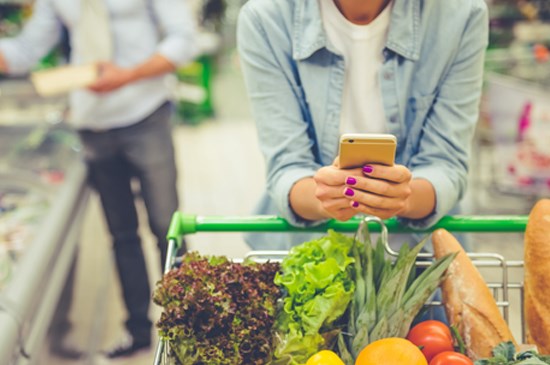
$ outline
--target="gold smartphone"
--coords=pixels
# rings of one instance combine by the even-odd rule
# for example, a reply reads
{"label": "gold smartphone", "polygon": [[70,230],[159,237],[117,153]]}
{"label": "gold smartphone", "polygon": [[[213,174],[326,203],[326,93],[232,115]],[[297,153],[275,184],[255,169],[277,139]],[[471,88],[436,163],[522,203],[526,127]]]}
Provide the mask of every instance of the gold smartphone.
{"label": "gold smartphone", "polygon": [[354,168],[362,166],[369,163],[380,164],[391,166],[394,165],[397,141],[396,137],[390,134],[343,134],[340,139],[339,164],[341,168]]}

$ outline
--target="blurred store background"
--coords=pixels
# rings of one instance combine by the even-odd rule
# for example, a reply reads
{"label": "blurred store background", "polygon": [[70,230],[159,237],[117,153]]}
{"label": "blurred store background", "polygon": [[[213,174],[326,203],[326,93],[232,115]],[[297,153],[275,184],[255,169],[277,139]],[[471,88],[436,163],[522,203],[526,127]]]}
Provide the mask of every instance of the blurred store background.
{"label": "blurred store background", "polygon": [[[101,364],[98,353],[118,337],[124,313],[110,249],[110,243],[97,198],[87,187],[78,138],[64,122],[67,104],[66,97],[39,98],[27,78],[0,77],[0,324],[0,364]],[[472,161],[470,189],[464,203],[467,214],[527,214],[537,199],[550,196],[550,0],[487,0],[490,10],[490,46],[487,51],[485,84],[481,115]],[[193,5],[201,30],[202,53],[193,62],[177,70],[170,80],[177,109],[174,134],[179,172],[179,187],[184,212],[202,215],[249,215],[263,188],[264,169],[235,50],[235,22],[243,0],[194,0]],[[205,234],[190,237],[190,247],[204,253],[241,257],[249,251],[240,234]],[[522,259],[522,234],[500,235],[474,234],[474,250],[482,252],[498,252],[508,259]],[[33,9],[33,0],[0,0],[0,38],[17,34]],[[84,355],[70,360],[54,351],[56,314],[66,310],[66,295],[72,296],[70,315],[73,325],[67,346],[82,350]],[[152,285],[161,277],[150,232],[143,232]],[[63,43],[35,66],[47,68],[65,63],[67,47]],[[153,349],[137,358],[117,363],[152,364]],[[21,327],[16,338],[3,335],[12,331]],[[152,317],[159,318],[160,310],[154,306]],[[73,287],[72,291],[63,290],[64,286]],[[516,307],[517,326],[520,317]]]}

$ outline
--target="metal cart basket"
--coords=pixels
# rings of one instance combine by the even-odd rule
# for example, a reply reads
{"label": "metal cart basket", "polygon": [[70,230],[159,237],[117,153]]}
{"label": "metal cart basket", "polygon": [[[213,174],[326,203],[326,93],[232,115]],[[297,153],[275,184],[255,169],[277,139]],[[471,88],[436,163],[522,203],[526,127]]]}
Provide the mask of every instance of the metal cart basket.
{"label": "metal cart basket", "polygon": [[[502,233],[525,232],[528,217],[524,215],[508,216],[448,216],[443,218],[434,226],[425,231],[412,230],[399,224],[395,218],[383,221],[375,217],[356,217],[346,222],[331,220],[321,225],[313,227],[301,228],[292,226],[284,219],[273,216],[232,217],[200,216],[185,214],[177,211],[173,216],[170,228],[167,236],[169,244],[164,272],[168,272],[176,265],[179,258],[175,256],[181,244],[183,236],[201,232],[325,232],[329,229],[349,233],[358,232],[363,223],[368,225],[369,232],[380,232],[383,241],[387,243],[388,233],[428,233],[439,228],[443,228],[451,232],[490,233]],[[487,281],[487,285],[492,291],[506,321],[510,322],[510,307],[521,312],[520,324],[521,338],[525,338],[523,314],[523,281],[512,282],[509,278],[509,270],[514,269],[523,269],[523,261],[508,261],[499,253],[472,253],[468,256],[480,270],[489,269],[498,271],[496,278]],[[161,339],[158,344],[154,360],[154,365],[168,365],[172,363],[169,354],[169,345]],[[260,261],[266,258],[283,258],[288,251],[252,251],[244,258],[251,258]],[[393,257],[398,255],[386,243],[386,252]],[[431,307],[443,304],[433,301],[425,304]],[[419,254],[421,258],[431,257],[431,254]],[[425,262],[417,262],[418,267],[429,263]],[[518,298],[514,301],[510,300],[512,294]]]}

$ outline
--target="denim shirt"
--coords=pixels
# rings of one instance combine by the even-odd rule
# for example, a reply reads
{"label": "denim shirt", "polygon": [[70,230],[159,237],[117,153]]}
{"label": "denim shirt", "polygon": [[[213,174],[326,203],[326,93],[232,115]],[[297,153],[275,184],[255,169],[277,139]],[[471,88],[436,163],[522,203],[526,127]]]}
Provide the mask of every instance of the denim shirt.
{"label": "denim shirt", "polygon": [[[488,18],[485,0],[394,0],[387,42],[383,52],[384,60],[379,75],[388,132],[396,136],[398,141],[396,163],[405,165],[411,170],[414,178],[422,178],[431,182],[436,192],[436,207],[432,214],[421,220],[401,219],[402,223],[415,228],[429,227],[456,207],[466,190],[470,150],[479,111],[485,50],[488,44]],[[340,115],[344,82],[345,62],[330,43],[324,31],[318,2],[331,0],[249,0],[240,12],[238,26],[238,46],[244,75],[257,127],[260,147],[267,164],[267,190],[255,213],[280,215],[294,225],[303,226],[319,223],[306,221],[294,214],[289,203],[289,194],[293,185],[300,179],[313,176],[320,167],[331,164],[338,153]],[[248,240],[253,248],[265,247],[267,241],[270,248],[278,248],[302,241],[308,236],[303,235],[287,244],[275,242],[273,238]]]}

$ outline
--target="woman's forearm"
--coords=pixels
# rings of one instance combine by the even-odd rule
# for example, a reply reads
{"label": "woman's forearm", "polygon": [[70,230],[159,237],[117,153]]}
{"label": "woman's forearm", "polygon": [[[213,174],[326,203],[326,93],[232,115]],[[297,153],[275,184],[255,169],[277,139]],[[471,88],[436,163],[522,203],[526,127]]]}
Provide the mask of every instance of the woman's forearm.
{"label": "woman's forearm", "polygon": [[414,179],[410,182],[411,194],[408,200],[407,206],[403,212],[397,215],[401,217],[412,219],[421,219],[426,217],[434,211],[436,203],[436,196],[434,187],[428,180],[422,179]]}
{"label": "woman's forearm", "polygon": [[300,180],[292,187],[289,198],[291,207],[295,214],[307,220],[314,221],[324,219],[328,217],[327,215],[323,214],[323,210],[320,201],[315,196],[316,183],[312,177],[308,177]]}

